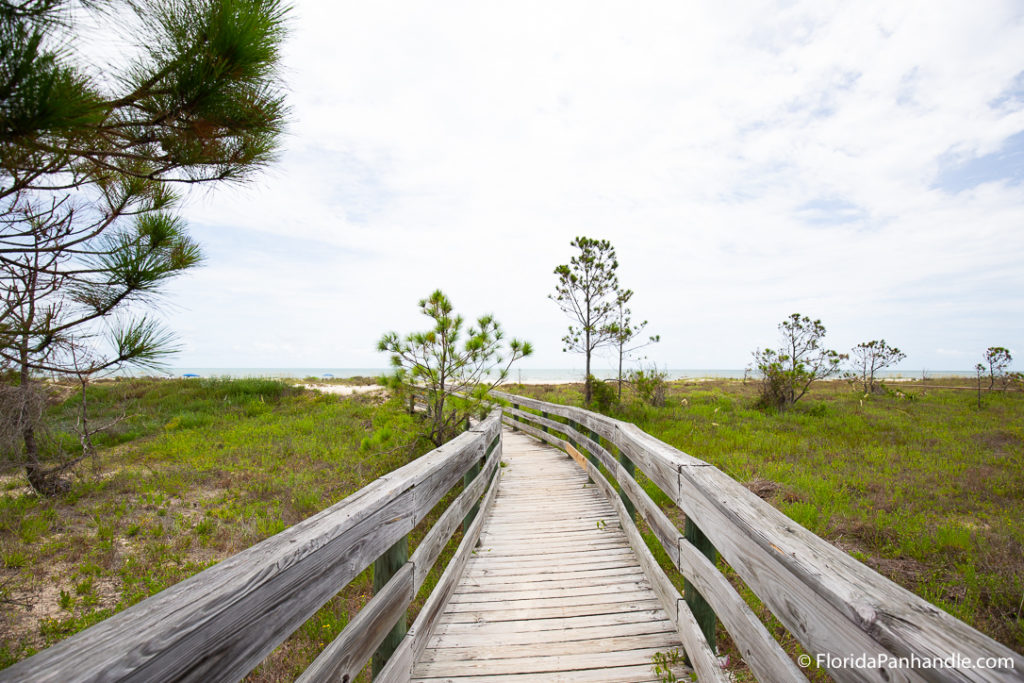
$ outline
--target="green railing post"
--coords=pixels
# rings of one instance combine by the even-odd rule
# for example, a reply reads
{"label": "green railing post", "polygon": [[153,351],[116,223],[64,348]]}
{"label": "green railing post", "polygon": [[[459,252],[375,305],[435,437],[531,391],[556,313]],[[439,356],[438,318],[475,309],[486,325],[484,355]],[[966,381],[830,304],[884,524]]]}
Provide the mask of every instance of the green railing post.
{"label": "green railing post", "polygon": [[[684,592],[684,597],[701,629],[704,636],[713,651],[717,652],[716,647],[716,636],[715,632],[717,619],[715,614],[711,607],[699,592],[695,589],[690,581],[686,581]],[[717,551],[705,534],[687,517],[684,529],[684,537],[714,564],[717,558]]]}
{"label": "green railing post", "polygon": [[[391,578],[408,560],[408,535],[401,539],[374,562],[373,576],[374,590],[375,594],[381,590]],[[407,630],[406,616],[403,614],[374,654],[372,660],[373,677],[376,677],[383,668],[394,651],[401,642],[405,635]]]}
{"label": "green railing post", "polygon": [[[636,523],[636,510],[634,505],[626,493],[625,489],[620,481],[620,497],[631,520]],[[617,449],[619,462],[623,467],[628,475],[635,481],[635,465],[621,449]]]}
{"label": "green railing post", "polygon": [[[464,475],[464,480],[463,485],[464,489],[470,486],[475,478],[482,471],[481,460],[479,460],[471,466]],[[470,526],[478,512],[480,504],[478,500],[470,509],[464,517],[463,526],[463,534],[467,533]]]}
{"label": "green railing post", "polygon": [[[595,469],[599,467],[599,461],[595,454],[591,453],[588,449],[588,459],[592,465]],[[587,429],[586,432],[589,436],[591,440],[600,445],[600,438],[594,431]]]}
{"label": "green railing post", "polygon": [[[464,475],[464,480],[463,485],[464,489],[470,486],[475,478],[482,471],[483,465],[493,452],[500,441],[500,433],[488,446],[483,456],[471,466]],[[480,501],[478,500],[470,509],[464,517],[463,526],[463,534],[467,533],[469,528],[479,511]]]}

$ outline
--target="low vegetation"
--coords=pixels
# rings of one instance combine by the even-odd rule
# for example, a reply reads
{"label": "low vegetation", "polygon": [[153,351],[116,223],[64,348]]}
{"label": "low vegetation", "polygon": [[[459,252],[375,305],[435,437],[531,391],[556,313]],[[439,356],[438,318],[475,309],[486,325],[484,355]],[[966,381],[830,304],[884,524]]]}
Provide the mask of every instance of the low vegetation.
{"label": "low vegetation", "polygon": [[378,350],[389,354],[394,373],[388,380],[388,384],[396,393],[408,396],[419,393],[425,405],[424,436],[438,447],[460,433],[469,417],[482,417],[487,411],[488,393],[505,379],[513,363],[533,353],[531,343],[513,338],[505,345],[502,326],[491,314],[478,317],[475,326],[464,329],[465,318],[455,313],[450,299],[440,290],[435,290],[429,297],[419,301],[420,312],[432,320],[431,329],[402,336],[395,332],[387,332],[378,343]]}
{"label": "low vegetation", "polygon": [[823,340],[826,330],[821,322],[795,312],[778,325],[781,344],[777,349],[757,349],[753,354],[753,370],[760,379],[758,399],[758,407],[783,410],[795,405],[807,392],[813,383],[839,374],[847,356],[825,347]]}
{"label": "low vegetation", "polygon": [[[633,422],[663,441],[714,464],[793,519],[886,576],[1016,651],[1024,651],[1024,422],[1024,393],[986,392],[980,411],[975,402],[973,380],[935,380],[892,383],[882,393],[864,394],[854,384],[840,381],[814,383],[801,403],[783,412],[757,409],[758,383],[733,380],[669,382],[664,407],[654,407],[635,395],[605,411],[608,415]],[[514,385],[506,390],[545,400],[583,406],[581,385],[540,386]],[[672,502],[647,482],[652,497],[680,520]],[[759,607],[767,622],[781,635],[781,628]]]}
{"label": "low vegetation", "polygon": [[[429,449],[430,445],[417,436],[419,425],[399,404],[374,393],[345,398],[303,390],[276,380],[127,380],[90,386],[88,399],[98,421],[124,416],[111,430],[95,437],[100,454],[82,469],[66,494],[48,498],[33,493],[19,472],[4,472],[0,503],[0,665],[7,666],[232,555],[334,503]],[[276,651],[248,680],[262,681],[293,677],[339,632],[372,592],[371,572],[365,572]],[[63,428],[74,421],[79,399],[76,394],[51,410],[52,438],[69,440],[64,449],[76,446]]]}
{"label": "low vegetation", "polygon": [[[432,447],[403,403],[373,392],[341,399],[270,380],[127,380],[89,386],[87,398],[98,422],[117,421],[113,428],[94,437],[99,456],[85,462],[67,494],[47,498],[32,492],[19,471],[0,472],[0,666],[6,666],[107,617],[317,512]],[[607,414],[633,422],[656,437],[720,467],[784,513],[878,571],[1015,650],[1024,650],[1024,392],[985,391],[979,411],[974,379],[906,381],[866,395],[855,382],[814,382],[801,403],[785,411],[757,409],[758,384],[736,380],[666,382],[659,374],[655,402],[643,382],[634,383],[621,403],[611,385],[601,383],[594,396]],[[296,675],[342,629],[373,592],[370,572],[364,572],[250,675],[249,681],[270,681]],[[51,438],[65,453],[77,447],[68,429],[78,413],[80,397],[68,387],[66,400],[50,409]],[[582,385],[511,385],[509,391],[561,403],[583,405]],[[740,589],[784,643],[788,637],[749,591]],[[671,501],[644,481],[655,500],[681,521]],[[718,638],[735,663],[740,659],[721,630]],[[435,583],[428,578],[421,600]]]}

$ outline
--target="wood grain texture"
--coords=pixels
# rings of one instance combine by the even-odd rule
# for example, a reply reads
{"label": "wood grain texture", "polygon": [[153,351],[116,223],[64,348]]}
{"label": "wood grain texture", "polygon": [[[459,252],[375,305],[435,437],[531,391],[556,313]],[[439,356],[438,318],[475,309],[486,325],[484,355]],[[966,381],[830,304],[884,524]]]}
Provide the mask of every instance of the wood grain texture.
{"label": "wood grain texture", "polygon": [[[543,418],[525,409],[540,411],[574,421],[610,441],[663,489],[711,540],[732,567],[809,652],[840,657],[869,655],[883,662],[876,670],[837,668],[829,672],[838,681],[1024,681],[1024,658],[880,575],[792,521],[713,466],[661,442],[634,426],[580,409],[506,395],[502,397],[521,405],[519,429],[544,433],[529,422],[547,426]],[[914,670],[884,662],[899,657],[938,660],[957,655],[967,662],[977,657],[1002,658],[1010,664],[1001,668],[974,669],[920,668]],[[684,573],[698,571],[700,563],[681,543],[675,554]],[[717,591],[710,584],[718,581],[695,573],[692,578],[710,593]],[[742,611],[729,616],[733,629],[750,619]],[[670,542],[671,531],[652,525],[662,542]],[[670,484],[665,481],[667,470],[675,471],[678,482]],[[746,628],[751,638],[760,638],[755,628]],[[778,661],[778,656],[765,651],[765,658]]]}
{"label": "wood grain texture", "polygon": [[321,653],[296,681],[296,683],[316,683],[327,680],[342,681],[347,674],[349,680],[353,680],[383,641],[397,619],[403,615],[414,597],[413,578],[413,565],[407,562],[391,579],[358,613],[335,639]]}
{"label": "wood grain texture", "polygon": [[[487,483],[488,487],[476,517],[465,532],[459,545],[407,634],[383,669],[379,672],[375,680],[387,683],[404,683],[410,680],[413,665],[424,649],[428,638],[435,627],[449,598],[462,575],[478,539],[485,519],[491,510],[501,473],[495,473]],[[494,453],[499,460],[503,456],[500,442]]]}
{"label": "wood grain texture", "polygon": [[[631,550],[614,509],[588,481],[586,472],[565,454],[542,446],[523,433],[535,431],[557,442],[558,438],[532,425],[517,423],[518,433],[506,432],[503,441],[506,462],[493,506],[480,535],[481,542],[435,626],[427,646],[413,667],[413,679],[486,676],[491,677],[545,675],[544,680],[643,680],[653,677],[652,654],[682,647],[677,632]],[[573,512],[576,505],[585,506],[584,513]],[[628,678],[614,678],[613,669]]]}
{"label": "wood grain texture", "polygon": [[563,429],[598,458],[599,462],[612,473],[622,490],[651,529],[676,567],[709,600],[743,655],[744,659],[759,678],[766,681],[785,680],[800,681],[806,678],[727,580],[709,560],[692,546],[632,476],[624,464],[599,444],[568,426],[563,425]]}
{"label": "wood grain texture", "polygon": [[[596,469],[589,474],[612,505],[622,524],[624,533],[645,574],[652,584],[655,593],[674,624],[690,661],[700,680],[726,683],[729,679],[719,665],[716,654],[703,635],[697,621],[681,596],[656,560],[630,518],[629,512],[615,490],[601,472]],[[619,463],[612,461],[613,466]]]}
{"label": "wood grain texture", "polygon": [[485,463],[483,469],[449,506],[419,544],[410,559],[415,567],[415,589],[417,592],[443,549],[470,509],[477,505],[481,496],[491,481],[500,461],[502,452],[499,444],[497,444]]}
{"label": "wood grain texture", "polygon": [[203,681],[240,679],[344,586],[421,521],[437,501],[483,451],[500,429],[497,411],[476,430],[464,434],[407,465],[388,474],[335,505],[282,532],[0,673],[0,680],[9,681]]}

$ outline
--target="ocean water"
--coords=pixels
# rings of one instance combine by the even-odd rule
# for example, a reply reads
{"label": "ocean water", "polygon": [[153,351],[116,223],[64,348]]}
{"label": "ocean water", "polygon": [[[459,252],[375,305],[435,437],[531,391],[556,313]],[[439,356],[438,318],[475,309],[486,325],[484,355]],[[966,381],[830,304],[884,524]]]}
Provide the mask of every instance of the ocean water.
{"label": "ocean water", "polygon": [[[338,379],[360,376],[375,377],[391,373],[391,368],[345,368],[323,367],[299,368],[236,368],[214,367],[173,367],[167,369],[163,376],[180,377],[187,374],[202,377],[225,377],[320,378],[328,375]],[[532,368],[514,369],[509,372],[507,382],[548,383],[582,382],[584,377],[583,369],[552,368],[540,369]],[[668,379],[717,378],[731,378],[742,379],[747,371],[741,369],[667,369]],[[920,379],[923,372],[911,370],[881,371],[878,376],[892,379],[897,378]],[[932,378],[945,376],[960,377],[975,376],[972,370],[927,370],[927,377]],[[615,378],[615,370],[594,370],[595,376],[604,379]],[[129,371],[122,374],[135,375],[153,375],[151,371]]]}

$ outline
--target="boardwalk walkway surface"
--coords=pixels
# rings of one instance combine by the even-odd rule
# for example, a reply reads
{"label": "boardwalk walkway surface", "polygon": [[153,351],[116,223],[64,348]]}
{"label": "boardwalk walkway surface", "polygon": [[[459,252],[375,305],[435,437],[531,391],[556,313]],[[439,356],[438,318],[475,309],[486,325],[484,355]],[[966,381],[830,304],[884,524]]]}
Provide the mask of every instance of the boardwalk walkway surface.
{"label": "boardwalk walkway surface", "polygon": [[485,520],[479,545],[413,671],[413,681],[513,681],[520,683],[563,681],[653,681],[652,655],[681,648],[677,631],[669,621],[629,545],[611,505],[587,479],[586,475],[566,454],[525,435],[505,429],[502,476],[489,519]]}

